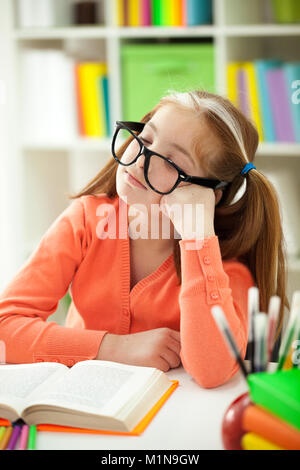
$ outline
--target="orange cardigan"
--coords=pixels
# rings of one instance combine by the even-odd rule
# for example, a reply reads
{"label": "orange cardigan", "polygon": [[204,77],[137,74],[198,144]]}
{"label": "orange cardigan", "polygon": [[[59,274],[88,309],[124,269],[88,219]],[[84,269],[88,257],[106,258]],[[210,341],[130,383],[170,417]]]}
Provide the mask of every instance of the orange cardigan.
{"label": "orange cardigan", "polygon": [[[97,196],[83,196],[72,201],[46,232],[37,248],[2,292],[0,298],[0,339],[6,344],[6,362],[11,363],[28,363],[44,361],[55,361],[70,366],[79,361],[96,358],[102,339],[107,332],[122,335],[162,327],[168,327],[181,332],[181,358],[184,368],[202,387],[214,387],[227,381],[238,369],[209,311],[215,303],[222,306],[242,354],[245,354],[247,342],[247,296],[249,287],[255,284],[247,267],[234,260],[222,262],[218,238],[214,236],[205,239],[203,247],[195,250],[186,249],[189,240],[180,240],[182,282],[179,286],[172,254],[151,274],[137,283],[130,292],[130,248],[128,234],[128,206],[117,196],[111,200],[104,194]],[[64,327],[46,319],[57,310],[59,300],[66,294],[69,288],[72,299]],[[104,238],[111,221],[116,224],[116,238]]]}

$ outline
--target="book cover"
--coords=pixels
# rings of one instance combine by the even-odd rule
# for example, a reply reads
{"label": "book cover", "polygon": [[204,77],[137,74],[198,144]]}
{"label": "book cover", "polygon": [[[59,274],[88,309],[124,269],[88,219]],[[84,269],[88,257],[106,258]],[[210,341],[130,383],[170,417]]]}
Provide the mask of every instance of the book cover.
{"label": "book cover", "polygon": [[128,0],[128,16],[129,26],[134,27],[140,26],[140,1],[138,0]]}
{"label": "book cover", "polygon": [[242,417],[242,427],[244,431],[257,433],[264,438],[272,442],[276,445],[289,450],[300,450],[300,431],[286,422],[259,406],[255,405],[250,405],[245,410]]}
{"label": "book cover", "polygon": [[108,136],[110,135],[110,124],[109,103],[109,99],[108,92],[109,94],[108,83],[108,78],[106,75],[102,75],[104,76],[98,78],[99,96],[99,107],[103,109],[102,113],[103,115],[104,127],[105,131],[105,135]]}
{"label": "book cover", "polygon": [[293,368],[285,371],[278,371],[273,373],[263,372],[249,375],[247,380],[250,388],[250,398],[255,404],[261,406],[281,419],[287,422],[298,430],[300,430],[300,403],[299,399],[300,393],[300,369]]}
{"label": "book cover", "polygon": [[245,62],[244,66],[247,77],[248,91],[249,96],[250,110],[252,119],[256,126],[259,136],[259,140],[262,141],[264,140],[263,130],[262,126],[260,105],[258,95],[258,90],[254,64],[253,62]]}
{"label": "book cover", "polygon": [[86,360],[80,361],[70,368],[62,364],[49,362],[26,364],[4,365],[0,367],[0,407],[1,425],[5,426],[21,418],[27,425],[35,425],[39,431],[44,430],[97,433],[128,435],[137,435],[142,432],[180,383],[171,379],[162,371],[154,368],[122,364],[109,361]]}
{"label": "book cover", "polygon": [[300,143],[300,63],[285,63],[283,66],[286,82],[288,93],[288,99],[292,118],[295,140]]}
{"label": "book cover", "polygon": [[80,89],[79,67],[79,63],[75,63],[74,68],[74,75],[75,85],[76,95],[77,117],[78,131],[79,135],[83,137],[84,136],[86,135],[86,131],[84,121],[82,102],[82,99]]}
{"label": "book cover", "polygon": [[78,68],[79,72],[80,95],[82,104],[82,112],[84,121],[84,125],[86,132],[86,136],[93,137],[104,137],[105,133],[104,125],[101,113],[99,107],[99,95],[97,83],[97,79],[105,73],[106,69],[106,64],[104,63],[90,62],[80,63]]}
{"label": "book cover", "polygon": [[289,100],[284,71],[282,67],[279,67],[266,71],[267,81],[270,95],[271,107],[272,116],[273,115],[276,139],[277,141],[286,142],[295,142],[292,118],[288,100]]}
{"label": "book cover", "polygon": [[114,22],[116,26],[124,26],[124,1],[122,0],[114,0],[114,7],[115,17]]}
{"label": "book cover", "polygon": [[266,78],[266,71],[270,69],[275,67],[279,67],[281,63],[279,60],[273,60],[256,60],[254,63],[256,74],[258,86],[258,92],[260,104],[262,122],[264,133],[265,141],[270,142],[276,142],[276,137],[274,125],[273,118],[271,110],[271,105],[268,86]]}
{"label": "book cover", "polygon": [[182,26],[183,24],[182,6],[183,4],[182,0],[173,0],[173,2],[171,6],[171,18],[170,22],[171,26]]}
{"label": "book cover", "polygon": [[238,69],[237,75],[238,85],[238,98],[237,96],[239,109],[243,112],[244,115],[251,119],[252,119],[249,97],[249,90],[246,71],[243,66]]}
{"label": "book cover", "polygon": [[151,0],[140,0],[142,1],[141,10],[141,24],[144,26],[149,26],[152,24],[151,11]]}
{"label": "book cover", "polygon": [[162,7],[161,0],[151,0],[151,4],[152,20],[154,26],[161,26],[162,24],[163,19],[162,14]]}
{"label": "book cover", "polygon": [[193,26],[203,24],[208,24],[212,22],[212,4],[211,0],[186,0],[187,16],[187,26]]}
{"label": "book cover", "polygon": [[243,450],[286,450],[276,445],[272,442],[262,437],[258,434],[250,432],[245,434],[244,434],[241,439],[241,446]]}
{"label": "book cover", "polygon": [[237,63],[233,62],[227,64],[227,95],[229,100],[237,107],[239,107],[238,98],[238,84],[239,86],[238,79],[238,74],[239,68]]}

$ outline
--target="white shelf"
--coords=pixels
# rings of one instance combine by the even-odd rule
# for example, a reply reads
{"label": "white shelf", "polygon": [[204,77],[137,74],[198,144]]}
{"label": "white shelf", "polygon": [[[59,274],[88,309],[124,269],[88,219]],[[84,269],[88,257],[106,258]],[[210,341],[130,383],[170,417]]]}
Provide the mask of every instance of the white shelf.
{"label": "white shelf", "polygon": [[290,272],[300,273],[300,258],[294,258],[290,257],[288,260],[288,268]]}
{"label": "white shelf", "polygon": [[86,39],[125,38],[143,38],[148,37],[153,38],[196,37],[213,37],[222,36],[226,37],[253,36],[300,36],[300,25],[257,24],[255,25],[236,25],[226,26],[204,25],[189,27],[161,27],[157,26],[141,27],[120,27],[98,26],[81,27],[75,26],[51,28],[39,28],[17,29],[13,32],[13,38],[17,40],[33,40],[66,39],[73,38],[80,39]]}
{"label": "white shelf", "polygon": [[78,151],[109,151],[111,147],[111,138],[86,138],[82,138],[78,137],[71,141],[67,142],[26,142],[22,144],[22,149],[26,151],[63,151],[67,152]]}
{"label": "white shelf", "polygon": [[[27,150],[64,151],[81,150],[90,151],[110,151],[112,138],[108,137],[106,138],[76,138],[70,142],[49,142],[51,143],[43,142],[38,143],[31,142],[21,144],[23,150]],[[261,157],[265,156],[280,157],[300,157],[300,143],[261,143],[258,148],[257,155]]]}
{"label": "white shelf", "polygon": [[205,26],[189,27],[160,27],[156,26],[142,27],[111,27],[99,26],[81,27],[47,28],[42,28],[15,30],[13,34],[13,38],[19,40],[36,40],[57,39],[80,38],[88,39],[91,38],[108,38],[112,37],[116,38],[145,37],[151,37],[155,38],[160,37],[179,37],[183,36],[202,37],[211,37],[216,35],[220,32],[220,28],[210,25]]}
{"label": "white shelf", "polygon": [[259,145],[257,153],[258,156],[262,156],[283,157],[300,157],[300,143],[284,143],[278,142],[272,143],[264,142]]}
{"label": "white shelf", "polygon": [[292,25],[270,24],[258,24],[246,25],[236,25],[228,26],[223,28],[223,32],[226,36],[230,37],[239,36],[279,36],[300,36],[300,25]]}

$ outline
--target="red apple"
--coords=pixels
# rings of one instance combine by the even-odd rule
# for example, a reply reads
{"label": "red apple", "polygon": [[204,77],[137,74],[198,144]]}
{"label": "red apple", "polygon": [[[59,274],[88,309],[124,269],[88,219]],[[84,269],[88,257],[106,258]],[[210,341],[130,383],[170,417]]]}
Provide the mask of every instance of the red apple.
{"label": "red apple", "polygon": [[251,403],[250,397],[248,391],[234,400],[227,409],[224,415],[222,425],[222,439],[225,450],[242,450],[241,445],[241,438],[245,432],[242,428],[242,418],[244,411]]}

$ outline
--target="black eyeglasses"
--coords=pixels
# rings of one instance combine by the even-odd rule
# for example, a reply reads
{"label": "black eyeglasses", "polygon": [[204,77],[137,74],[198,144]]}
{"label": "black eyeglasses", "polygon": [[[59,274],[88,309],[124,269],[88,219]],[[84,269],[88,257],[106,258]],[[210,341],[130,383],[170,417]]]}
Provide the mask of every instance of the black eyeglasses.
{"label": "black eyeglasses", "polygon": [[[112,154],[117,162],[125,166],[129,166],[136,162],[143,153],[145,157],[144,172],[145,180],[151,189],[158,193],[163,195],[171,193],[182,182],[187,182],[214,189],[218,189],[223,188],[229,184],[228,182],[188,175],[170,159],[147,148],[144,144],[143,139],[138,137],[134,132],[141,133],[146,123],[138,122],[120,121],[116,121],[116,127],[112,142]],[[122,155],[118,156],[119,149],[128,138],[132,138],[126,149],[126,161],[122,160]]]}

